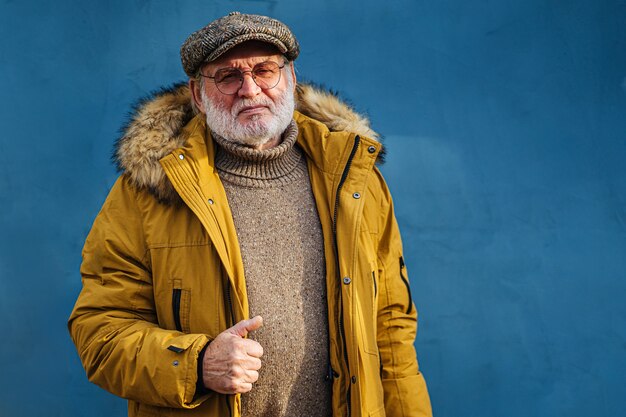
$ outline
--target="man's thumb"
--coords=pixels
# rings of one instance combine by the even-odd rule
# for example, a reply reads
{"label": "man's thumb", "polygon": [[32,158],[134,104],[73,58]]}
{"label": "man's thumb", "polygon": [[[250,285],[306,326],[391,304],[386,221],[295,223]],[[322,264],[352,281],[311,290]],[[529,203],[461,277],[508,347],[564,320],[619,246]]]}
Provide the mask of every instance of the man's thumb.
{"label": "man's thumb", "polygon": [[259,329],[263,324],[263,320],[261,316],[256,316],[253,318],[248,320],[244,320],[239,322],[232,327],[226,330],[226,332],[237,335],[241,337],[245,337],[250,332]]}

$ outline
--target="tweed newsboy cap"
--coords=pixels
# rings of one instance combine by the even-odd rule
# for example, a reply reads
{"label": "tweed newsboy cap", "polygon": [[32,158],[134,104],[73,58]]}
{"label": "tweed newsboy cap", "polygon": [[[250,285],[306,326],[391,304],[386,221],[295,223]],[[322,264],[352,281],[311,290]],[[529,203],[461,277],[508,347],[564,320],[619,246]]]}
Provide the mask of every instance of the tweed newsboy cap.
{"label": "tweed newsboy cap", "polygon": [[188,76],[193,77],[204,63],[212,61],[237,45],[246,41],[256,40],[272,44],[291,61],[295,60],[299,53],[299,45],[294,35],[286,25],[275,19],[260,15],[242,14],[238,12],[232,12],[225,16],[213,21],[203,28],[191,34],[182,45],[180,53],[183,68]]}

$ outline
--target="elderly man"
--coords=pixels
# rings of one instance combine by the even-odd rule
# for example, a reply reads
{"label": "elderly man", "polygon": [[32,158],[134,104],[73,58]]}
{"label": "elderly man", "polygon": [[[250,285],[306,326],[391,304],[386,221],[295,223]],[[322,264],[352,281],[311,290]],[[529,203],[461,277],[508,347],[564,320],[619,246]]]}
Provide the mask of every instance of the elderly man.
{"label": "elderly man", "polygon": [[69,329],[90,380],[129,401],[129,416],[428,416],[432,414],[425,382],[419,371],[414,346],[416,319],[390,194],[375,164],[382,147],[367,121],[331,95],[297,83],[293,63],[299,53],[298,43],[287,26],[269,17],[234,13],[215,21],[191,35],[181,47],[182,64],[190,82],[160,93],[140,105],[117,145],[116,154],[121,174],[111,191],[85,243],[82,266],[83,288],[69,321]]}

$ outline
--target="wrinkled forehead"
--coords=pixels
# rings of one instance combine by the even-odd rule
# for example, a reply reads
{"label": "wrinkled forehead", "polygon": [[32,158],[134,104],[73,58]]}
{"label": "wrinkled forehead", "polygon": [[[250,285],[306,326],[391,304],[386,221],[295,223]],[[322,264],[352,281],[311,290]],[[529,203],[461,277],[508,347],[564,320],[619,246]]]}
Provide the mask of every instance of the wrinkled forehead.
{"label": "wrinkled forehead", "polygon": [[205,64],[202,69],[207,70],[232,66],[236,67],[253,65],[257,63],[265,61],[272,58],[276,59],[283,56],[276,47],[268,43],[257,41],[248,41],[234,47],[215,60]]}

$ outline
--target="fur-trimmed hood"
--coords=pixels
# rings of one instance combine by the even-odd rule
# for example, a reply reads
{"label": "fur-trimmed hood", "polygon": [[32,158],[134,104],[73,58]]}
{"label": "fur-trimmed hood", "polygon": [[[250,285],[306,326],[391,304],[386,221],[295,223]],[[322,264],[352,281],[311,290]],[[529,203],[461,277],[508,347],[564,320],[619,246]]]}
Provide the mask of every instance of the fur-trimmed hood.
{"label": "fur-trimmed hood", "polygon": [[[159,162],[161,158],[184,145],[187,139],[183,128],[195,115],[191,103],[190,92],[187,84],[182,83],[159,91],[140,101],[134,108],[127,123],[122,130],[122,135],[116,143],[113,158],[120,172],[126,174],[130,182],[138,188],[149,190],[159,201],[170,202],[175,199],[176,195]],[[296,90],[296,107],[299,112],[323,123],[332,131],[348,131],[377,140],[380,136],[371,129],[368,118],[356,112],[346,103],[338,98],[336,94],[308,84],[298,84]]]}

